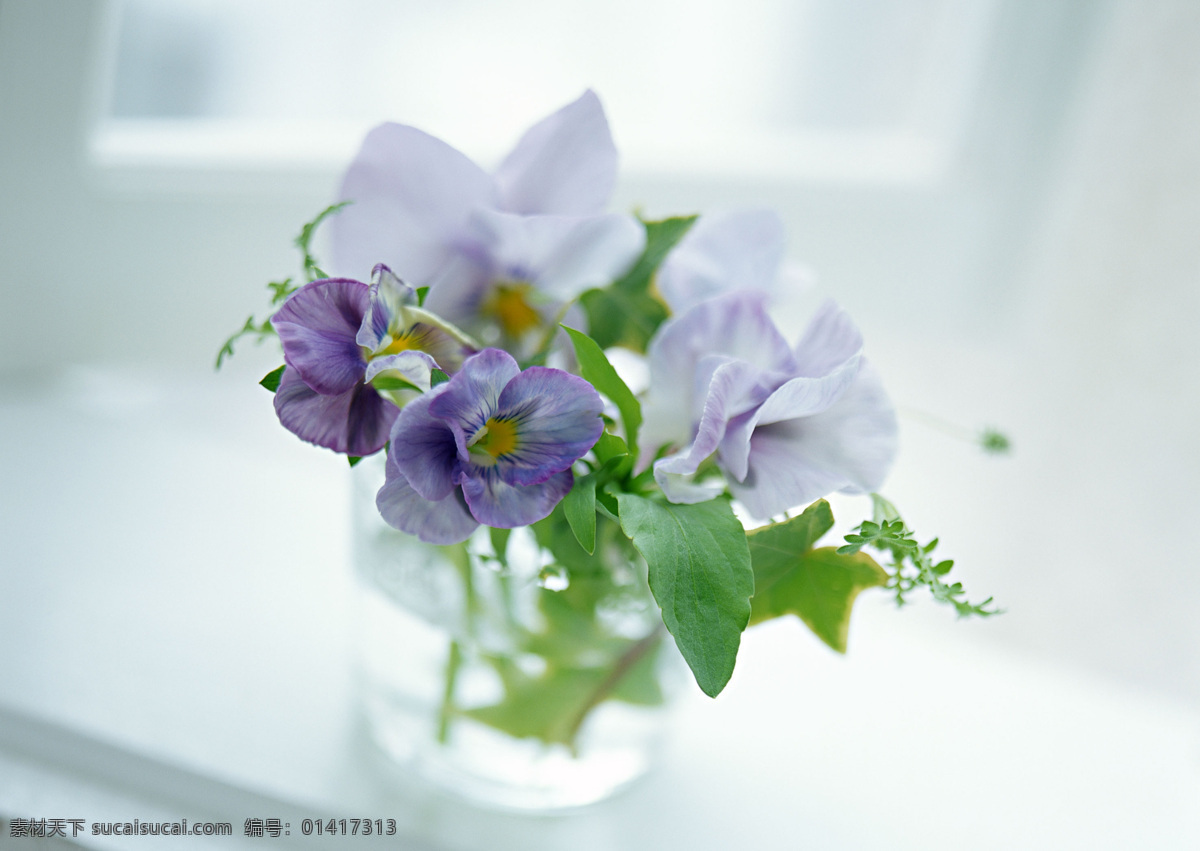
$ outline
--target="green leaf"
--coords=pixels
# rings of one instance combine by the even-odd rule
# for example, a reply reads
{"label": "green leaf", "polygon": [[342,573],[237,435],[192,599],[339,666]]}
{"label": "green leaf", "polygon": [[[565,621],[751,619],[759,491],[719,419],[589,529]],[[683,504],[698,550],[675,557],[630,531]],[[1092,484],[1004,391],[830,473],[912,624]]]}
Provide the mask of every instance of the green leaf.
{"label": "green leaf", "polygon": [[[855,597],[864,588],[887,584],[888,574],[868,556],[853,547],[813,549],[814,544],[834,525],[832,512],[826,500],[818,500],[797,517],[748,532],[747,536],[755,577],[755,594],[752,600],[751,624],[787,614],[798,615],[820,639],[839,652],[845,653],[850,614]],[[882,527],[868,522],[862,525],[863,530],[878,534]],[[863,537],[852,535],[847,539]]]}
{"label": "green leaf", "polygon": [[560,669],[550,668],[539,678],[522,681],[509,676],[504,699],[494,704],[465,710],[462,714],[519,738],[536,738],[548,743],[572,744],[577,721],[588,705],[589,699],[603,683],[606,673],[603,669]]}
{"label": "green leaf", "polygon": [[747,531],[747,540],[750,548],[755,578],[756,595],[760,594],[790,570],[790,559],[794,554],[811,549],[820,538],[832,528],[834,520],[829,503],[823,499],[813,502],[802,514],[785,521]]}
{"label": "green leaf", "polygon": [[281,366],[276,369],[271,371],[260,380],[259,384],[271,392],[276,393],[286,366]]}
{"label": "green leaf", "polygon": [[649,288],[653,276],[669,252],[693,226],[699,216],[673,217],[656,221],[642,221],[646,231],[646,246],[638,260],[630,270],[613,284],[613,288],[627,293],[644,292]]}
{"label": "green leaf", "polygon": [[415,292],[418,302],[418,307],[423,307],[430,288],[429,286],[424,286],[416,289]]}
{"label": "green leaf", "polygon": [[625,382],[620,378],[597,343],[584,333],[563,325],[564,329],[571,339],[579,363],[582,376],[615,404],[620,412],[625,429],[629,455],[637,457],[637,438],[642,420],[640,404]]}
{"label": "green leaf", "polygon": [[442,369],[433,369],[431,372],[431,388],[447,382],[449,381],[449,376]]}
{"label": "green leaf", "polygon": [[[788,614],[795,614],[824,642],[838,652],[845,653],[852,605],[859,592],[865,588],[886,585],[889,575],[866,553],[840,554],[831,547],[810,549],[798,545],[804,543],[803,535],[792,541],[793,532],[782,523],[756,531],[748,539],[756,576],[756,593],[752,600],[751,624]],[[760,575],[764,577],[763,585],[758,584]]]}
{"label": "green leaf", "polygon": [[745,532],[725,498],[689,505],[662,503],[625,492],[617,495],[621,527],[648,563],[650,588],[663,614],[663,619],[704,693],[714,697],[724,688],[732,673],[742,632],[749,621],[754,580]]}
{"label": "green leaf", "polygon": [[625,443],[620,437],[605,430],[593,448],[599,462],[603,465],[613,459],[630,455]]}
{"label": "green leaf", "polygon": [[669,316],[668,308],[648,293],[627,293],[611,288],[589,290],[579,298],[588,317],[589,333],[602,348],[624,346],[636,352],[644,352],[657,329]]}
{"label": "green leaf", "polygon": [[380,373],[373,378],[370,383],[375,389],[380,391],[421,390],[417,386],[406,380],[397,376]]}
{"label": "green leaf", "polygon": [[585,291],[580,300],[588,316],[590,334],[602,349],[617,345],[622,345],[643,353],[651,337],[669,314],[664,304],[654,296],[651,284],[655,273],[669,252],[695,223],[696,215],[643,223],[647,237],[645,249],[632,268],[608,288]]}
{"label": "green leaf", "polygon": [[358,464],[362,460],[362,456],[352,456],[348,455],[347,458],[350,467],[352,468]]}
{"label": "green leaf", "polygon": [[596,540],[596,479],[592,473],[575,479],[574,485],[562,502],[564,514],[580,546],[590,555],[594,553]]}

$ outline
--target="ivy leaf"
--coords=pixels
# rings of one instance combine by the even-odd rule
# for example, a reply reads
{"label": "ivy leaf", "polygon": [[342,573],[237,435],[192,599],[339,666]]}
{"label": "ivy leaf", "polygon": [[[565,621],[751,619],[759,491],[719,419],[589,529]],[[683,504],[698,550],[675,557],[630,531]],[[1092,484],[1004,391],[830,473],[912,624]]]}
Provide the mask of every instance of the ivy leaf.
{"label": "ivy leaf", "polygon": [[588,707],[589,698],[604,682],[607,673],[602,669],[550,668],[541,677],[517,680],[509,677],[504,698],[495,704],[464,710],[463,714],[518,738],[536,738],[549,744],[556,743],[572,746],[578,718]]}
{"label": "ivy leaf", "polygon": [[642,421],[641,406],[637,399],[617,373],[598,344],[586,334],[564,325],[563,328],[571,338],[582,376],[617,406],[625,428],[628,454],[637,458],[637,437]]}
{"label": "ivy leaf", "polygon": [[276,369],[271,371],[260,380],[259,384],[271,392],[276,393],[286,366],[282,365]]}
{"label": "ivy leaf", "polygon": [[742,632],[749,621],[754,580],[745,532],[725,498],[689,505],[662,503],[632,494],[617,494],[621,527],[648,563],[650,588],[663,614],[663,619],[703,691],[713,698],[723,689],[732,674]]}
{"label": "ivy leaf", "polygon": [[580,546],[590,555],[594,553],[596,540],[596,480],[593,473],[583,476],[577,477],[571,490],[562,501],[564,514]]}
{"label": "ivy leaf", "polygon": [[[751,624],[788,614],[795,614],[825,643],[840,653],[845,653],[851,611],[855,598],[862,589],[886,585],[889,575],[866,553],[840,554],[832,547],[805,549],[797,545],[805,543],[805,536],[787,528],[786,522],[755,531],[747,536],[755,571],[756,592],[752,600]],[[760,575],[764,581],[758,585]]]}

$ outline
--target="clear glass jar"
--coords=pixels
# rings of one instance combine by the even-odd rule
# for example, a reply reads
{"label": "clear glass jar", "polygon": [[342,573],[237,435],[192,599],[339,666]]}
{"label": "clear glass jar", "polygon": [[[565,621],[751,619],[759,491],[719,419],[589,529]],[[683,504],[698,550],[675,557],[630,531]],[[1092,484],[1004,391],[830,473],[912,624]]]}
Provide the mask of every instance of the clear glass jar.
{"label": "clear glass jar", "polygon": [[355,557],[360,596],[359,657],[364,708],[371,736],[382,752],[406,771],[476,803],[511,809],[547,812],[600,801],[645,773],[655,758],[671,698],[683,684],[683,666],[647,587],[645,565],[612,521],[598,516],[596,552],[589,556],[578,544],[559,510],[535,526],[504,533],[482,527],[465,544],[449,547],[432,546],[389,527],[375,510],[374,497],[383,480],[383,454],[355,468]]}

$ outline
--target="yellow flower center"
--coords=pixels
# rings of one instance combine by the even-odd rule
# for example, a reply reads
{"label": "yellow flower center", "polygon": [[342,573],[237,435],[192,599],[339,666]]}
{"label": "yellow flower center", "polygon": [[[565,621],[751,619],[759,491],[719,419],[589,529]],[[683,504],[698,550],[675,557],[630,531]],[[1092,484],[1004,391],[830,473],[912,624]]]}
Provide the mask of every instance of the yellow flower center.
{"label": "yellow flower center", "polygon": [[486,315],[493,317],[507,336],[518,338],[542,324],[542,318],[535,308],[530,305],[528,297],[534,290],[529,283],[510,282],[496,284],[482,304],[480,309]]}
{"label": "yellow flower center", "polygon": [[419,350],[420,346],[419,341],[413,339],[413,336],[410,332],[414,329],[410,329],[394,339],[385,347],[373,354],[377,357],[381,356],[397,354],[409,350]]}
{"label": "yellow flower center", "polygon": [[489,418],[471,446],[472,450],[482,450],[494,459],[498,459],[502,455],[511,453],[518,447],[518,437],[516,425],[512,420]]}

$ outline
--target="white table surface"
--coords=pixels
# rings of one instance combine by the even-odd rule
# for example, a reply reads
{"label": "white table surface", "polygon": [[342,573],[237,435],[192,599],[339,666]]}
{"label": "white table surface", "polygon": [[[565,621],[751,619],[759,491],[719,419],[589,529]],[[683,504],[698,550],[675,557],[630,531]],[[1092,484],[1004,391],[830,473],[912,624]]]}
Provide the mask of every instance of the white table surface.
{"label": "white table surface", "polygon": [[[233,822],[233,838],[78,837],[86,847],[222,848],[305,845],[296,823],[306,817],[397,818],[403,840],[387,847],[470,849],[810,848],[815,849],[1187,849],[1200,847],[1200,714],[1182,703],[1001,649],[980,639],[986,624],[958,623],[946,612],[897,610],[880,595],[864,595],[856,611],[847,658],[829,652],[796,621],[766,624],[746,634],[733,681],[716,702],[692,690],[680,706],[660,769],[620,797],[572,816],[536,818],[472,810],[427,790],[390,782],[363,739],[352,677],[353,580],[348,555],[349,472],[341,459],[302,445],[274,424],[268,394],[252,385],[252,359],[219,376],[149,377],[117,372],[77,372],[54,386],[5,387],[0,407],[0,816],[118,821],[185,818]],[[241,824],[249,817],[281,817],[294,828],[288,839],[244,839]],[[335,844],[363,848],[376,844],[356,836]],[[0,848],[35,847],[0,835]]]}

